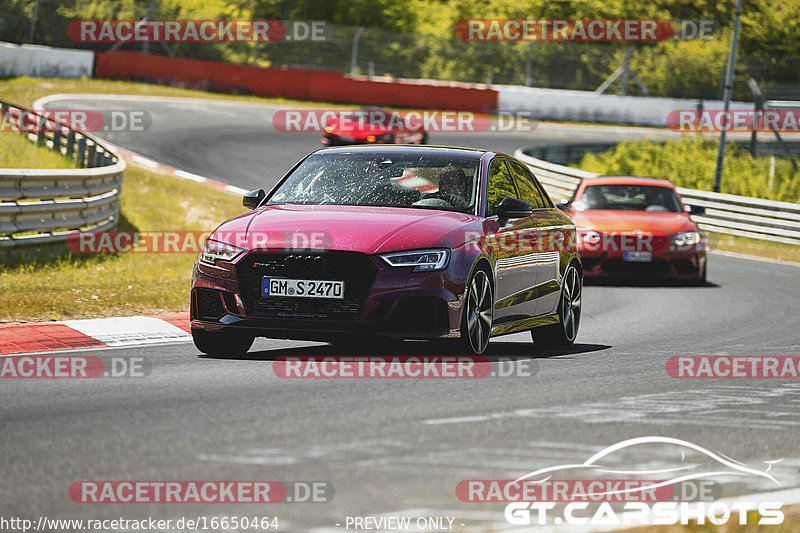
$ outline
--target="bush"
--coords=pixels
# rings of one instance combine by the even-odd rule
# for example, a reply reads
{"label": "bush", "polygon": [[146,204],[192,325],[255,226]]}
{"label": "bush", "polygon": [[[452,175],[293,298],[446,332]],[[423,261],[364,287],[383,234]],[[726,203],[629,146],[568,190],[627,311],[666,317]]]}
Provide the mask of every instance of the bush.
{"label": "bush", "polygon": [[[702,190],[712,190],[716,162],[718,142],[687,137],[680,140],[657,143],[646,141],[621,143],[612,151],[586,154],[577,166],[582,169],[606,175],[651,177],[668,179],[677,186]],[[735,143],[729,143],[726,147],[726,153],[721,183],[721,192],[738,195],[791,202],[800,202],[800,173],[792,168],[790,161],[783,159],[776,160],[774,178],[769,178],[770,161],[768,157],[753,158],[749,152]]]}

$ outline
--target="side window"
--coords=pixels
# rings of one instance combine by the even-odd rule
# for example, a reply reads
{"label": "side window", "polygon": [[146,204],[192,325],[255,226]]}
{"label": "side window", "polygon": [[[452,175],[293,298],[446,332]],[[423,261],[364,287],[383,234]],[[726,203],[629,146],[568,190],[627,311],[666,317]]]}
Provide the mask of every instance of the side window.
{"label": "side window", "polygon": [[486,217],[497,215],[497,207],[502,200],[507,197],[516,198],[518,197],[511,175],[507,166],[503,160],[494,160],[491,164],[489,170],[489,176],[487,192],[487,202]]}
{"label": "side window", "polygon": [[533,177],[527,169],[520,164],[515,162],[508,163],[512,170],[515,184],[520,195],[520,199],[531,205],[533,209],[549,208],[551,206],[548,200],[543,194],[535,182]]}

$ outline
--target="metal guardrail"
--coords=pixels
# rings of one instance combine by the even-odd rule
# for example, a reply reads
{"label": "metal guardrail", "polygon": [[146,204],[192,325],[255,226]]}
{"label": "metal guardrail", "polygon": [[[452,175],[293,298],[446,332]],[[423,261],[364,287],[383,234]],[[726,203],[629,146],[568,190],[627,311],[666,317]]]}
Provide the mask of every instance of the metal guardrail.
{"label": "metal guardrail", "polygon": [[0,169],[0,247],[28,244],[41,244],[65,240],[70,233],[79,230],[107,230],[116,227],[119,217],[119,198],[126,164],[124,160],[92,135],[71,128],[67,125],[53,120],[39,113],[0,101],[2,116],[9,114],[28,131],[25,135],[31,140],[76,161],[80,169]]}
{"label": "metal guardrail", "polygon": [[[788,203],[734,195],[682,188],[676,188],[687,205],[703,206],[706,210],[705,215],[694,215],[693,218],[702,230],[776,242],[800,245],[800,204]],[[599,174],[572,168],[546,161],[529,155],[542,153],[543,148],[516,150],[515,156],[528,165],[554,200],[572,197],[581,180],[597,178]],[[580,147],[574,146],[570,152],[575,154]],[[557,147],[551,147],[546,150],[552,150]]]}

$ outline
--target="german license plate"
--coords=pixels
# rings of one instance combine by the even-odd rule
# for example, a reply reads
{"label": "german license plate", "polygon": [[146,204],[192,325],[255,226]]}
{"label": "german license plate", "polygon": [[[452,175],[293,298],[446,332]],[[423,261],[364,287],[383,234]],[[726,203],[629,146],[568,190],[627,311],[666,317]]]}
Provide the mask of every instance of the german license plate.
{"label": "german license plate", "polygon": [[345,286],[343,281],[316,280],[301,280],[278,278],[262,277],[262,285],[261,294],[265,297],[279,296],[283,297],[318,298],[343,299]]}
{"label": "german license plate", "polygon": [[652,252],[623,252],[623,260],[629,262],[652,262]]}

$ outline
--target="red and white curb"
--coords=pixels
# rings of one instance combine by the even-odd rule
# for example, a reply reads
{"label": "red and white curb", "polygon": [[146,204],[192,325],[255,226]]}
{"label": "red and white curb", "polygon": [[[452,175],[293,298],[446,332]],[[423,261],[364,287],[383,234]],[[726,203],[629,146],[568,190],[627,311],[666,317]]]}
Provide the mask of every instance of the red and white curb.
{"label": "red and white curb", "polygon": [[175,313],[162,315],[61,321],[63,322],[0,324],[0,355],[10,355],[83,349],[111,348],[191,341],[188,313]]}

